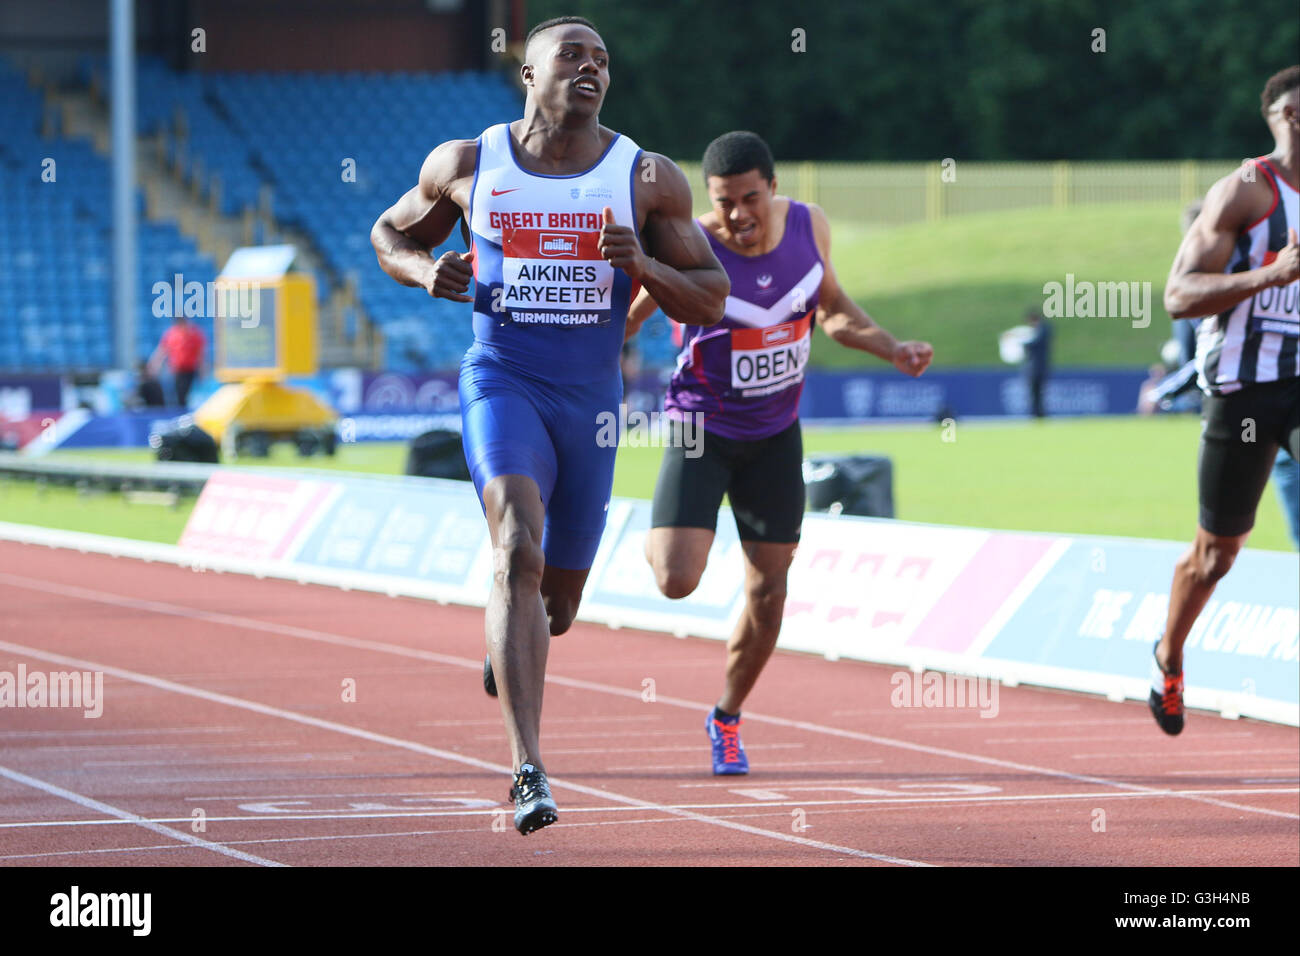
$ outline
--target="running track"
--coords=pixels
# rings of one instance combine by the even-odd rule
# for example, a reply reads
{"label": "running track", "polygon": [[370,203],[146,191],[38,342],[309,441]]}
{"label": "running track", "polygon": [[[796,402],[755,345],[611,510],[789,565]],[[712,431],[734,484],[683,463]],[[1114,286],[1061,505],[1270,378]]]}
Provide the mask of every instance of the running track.
{"label": "running track", "polygon": [[973,709],[892,708],[891,668],[777,652],[749,702],[744,737],[754,771],[746,778],[712,778],[702,723],[719,687],[724,648],[717,642],[582,625],[552,643],[541,741],[561,815],[558,823],[524,840],[509,823],[509,757],[497,704],[480,689],[483,611],[0,541],[0,671],[103,671],[105,703],[98,720],[69,709],[0,709],[0,865],[643,865],[880,866],[919,865],[1164,865],[1176,844],[1181,865],[1300,865],[1300,732],[1293,728],[1193,712],[1181,738],[1160,734],[1143,705],[1022,687],[1000,689],[996,718]]}

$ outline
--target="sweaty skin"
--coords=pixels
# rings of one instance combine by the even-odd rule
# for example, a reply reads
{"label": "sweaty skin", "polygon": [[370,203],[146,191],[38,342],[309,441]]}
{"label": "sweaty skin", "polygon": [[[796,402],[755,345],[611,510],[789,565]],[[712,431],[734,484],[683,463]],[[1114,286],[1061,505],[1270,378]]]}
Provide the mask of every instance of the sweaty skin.
{"label": "sweaty skin", "polygon": [[[538,738],[549,636],[563,633],[573,621],[589,569],[547,568],[541,547],[545,512],[537,482],[524,475],[502,475],[488,482],[482,494],[494,551],[494,582],[486,616],[489,651],[516,770],[526,762],[544,771]],[[633,181],[637,223],[616,223],[607,207],[598,243],[602,257],[695,324],[710,325],[720,321],[730,283],[705,239],[692,225],[690,188],[679,168],[660,154],[645,152]],[[537,34],[527,48],[521,74],[526,91],[524,116],[509,127],[519,165],[534,173],[567,176],[594,167],[617,133],[599,124],[599,110],[610,84],[609,57],[597,32],[579,24],[561,24]],[[379,217],[370,234],[381,268],[400,283],[423,288],[432,296],[467,303],[473,273],[470,253],[447,252],[435,261],[428,253],[467,220],[477,149],[474,139],[443,142],[426,157],[417,184]]]}

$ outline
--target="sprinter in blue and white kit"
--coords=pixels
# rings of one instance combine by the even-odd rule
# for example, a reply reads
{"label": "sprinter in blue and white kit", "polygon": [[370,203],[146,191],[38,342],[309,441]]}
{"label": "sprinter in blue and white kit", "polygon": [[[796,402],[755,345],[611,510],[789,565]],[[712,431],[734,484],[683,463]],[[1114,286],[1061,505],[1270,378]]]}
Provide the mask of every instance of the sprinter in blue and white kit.
{"label": "sprinter in blue and white kit", "polygon": [[508,124],[491,127],[479,137],[478,166],[470,198],[470,226],[473,242],[475,343],[462,361],[460,386],[466,459],[480,497],[489,480],[503,474],[530,475],[547,504],[542,546],[548,568],[589,569],[603,531],[617,447],[600,447],[596,441],[599,412],[617,408],[623,391],[618,359],[630,298],[632,278],[603,258],[598,243],[606,206],[617,224],[634,222],[631,181],[641,150],[625,135],[613,139],[593,169],[573,176],[544,176],[522,169],[515,158]]}
{"label": "sprinter in blue and white kit", "polygon": [[[542,22],[528,34],[521,75],[527,92],[523,119],[490,128],[476,139],[445,142],[426,158],[418,184],[379,218],[371,236],[381,267],[397,281],[454,301],[472,303],[475,342],[461,364],[460,390],[466,458],[487,519],[494,550],[494,580],[486,615],[488,653],[484,686],[499,695],[516,771],[509,798],[515,803],[515,827],[525,835],[558,818],[539,751],[539,725],[549,637],[570,627],[606,520],[616,448],[598,440],[603,413],[616,413],[621,397],[619,362],[629,304],[641,285],[680,321],[709,326],[721,320],[730,282],[692,218],[691,190],[679,168],[599,123],[599,111],[609,84],[609,55],[592,23],[573,16]],[[428,256],[458,225],[472,237],[472,252]]]}

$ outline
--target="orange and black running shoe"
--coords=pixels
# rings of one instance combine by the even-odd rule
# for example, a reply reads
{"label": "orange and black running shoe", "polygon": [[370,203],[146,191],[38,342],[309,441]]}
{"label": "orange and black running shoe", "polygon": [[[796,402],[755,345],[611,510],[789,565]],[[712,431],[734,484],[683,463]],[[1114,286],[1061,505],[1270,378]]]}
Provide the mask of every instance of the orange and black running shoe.
{"label": "orange and black running shoe", "polygon": [[1177,735],[1184,729],[1184,706],[1183,701],[1184,681],[1183,672],[1171,673],[1164,670],[1159,664],[1153,651],[1152,678],[1152,688],[1148,699],[1149,707],[1157,723],[1166,734]]}

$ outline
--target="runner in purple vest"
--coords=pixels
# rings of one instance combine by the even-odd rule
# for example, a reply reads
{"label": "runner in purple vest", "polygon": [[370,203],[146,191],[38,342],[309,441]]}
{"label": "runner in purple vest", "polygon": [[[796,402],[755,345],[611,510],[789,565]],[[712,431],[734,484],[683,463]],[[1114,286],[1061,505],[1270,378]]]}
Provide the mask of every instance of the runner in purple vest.
{"label": "runner in purple vest", "polygon": [[[830,228],[822,208],[777,195],[772,155],[763,140],[752,132],[730,132],[711,142],[704,155],[703,170],[713,209],[698,220],[732,283],[723,322],[709,327],[682,325],[682,348],[664,404],[675,429],[658,477],[646,553],[661,591],[670,599],[688,596],[700,581],[714,537],[718,511],[724,492],[729,496],[746,560],[746,607],[729,642],[723,693],[707,720],[715,774],[747,774],[748,760],[739,736],[740,709],[776,645],[782,621],[788,571],[799,539],[805,502],[798,406],[815,322],[837,343],[879,356],[910,376],[919,376],[930,363],[934,349],[926,342],[897,342],[843,292],[830,263]],[[658,307],[644,288],[629,310],[629,338]],[[687,441],[682,422],[703,426],[702,441]]]}

